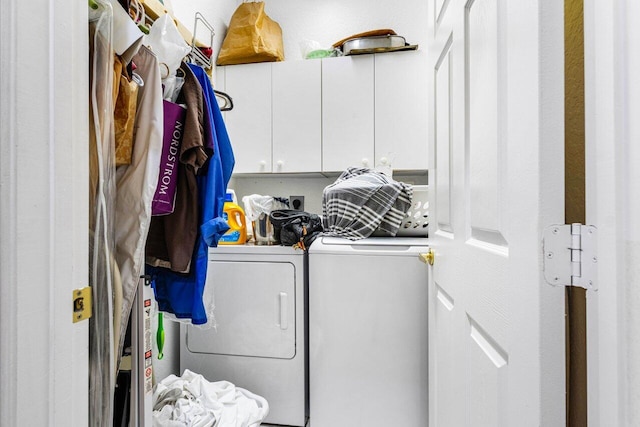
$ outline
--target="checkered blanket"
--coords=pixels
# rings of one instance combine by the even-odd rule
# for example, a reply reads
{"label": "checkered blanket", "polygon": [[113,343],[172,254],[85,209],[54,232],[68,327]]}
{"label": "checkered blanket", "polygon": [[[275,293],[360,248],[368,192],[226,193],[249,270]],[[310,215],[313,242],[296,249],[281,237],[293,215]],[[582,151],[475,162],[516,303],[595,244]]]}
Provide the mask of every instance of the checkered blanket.
{"label": "checkered blanket", "polygon": [[332,184],[326,187],[323,192],[323,218],[325,231],[324,235],[341,237],[353,240],[357,240],[368,237],[375,231],[383,235],[395,236],[402,221],[411,205],[413,191],[410,185],[396,181],[379,172],[363,168],[349,168]]}

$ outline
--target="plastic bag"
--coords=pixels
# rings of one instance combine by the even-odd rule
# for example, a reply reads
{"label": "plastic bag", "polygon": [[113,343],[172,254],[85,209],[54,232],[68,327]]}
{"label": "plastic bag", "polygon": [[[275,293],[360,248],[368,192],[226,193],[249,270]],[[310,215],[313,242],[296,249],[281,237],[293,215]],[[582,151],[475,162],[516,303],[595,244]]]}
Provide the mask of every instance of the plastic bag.
{"label": "plastic bag", "polygon": [[265,196],[254,194],[242,198],[247,218],[251,223],[251,233],[254,240],[257,245],[275,245],[280,243],[279,239],[275,232],[273,225],[271,224],[269,215],[274,210],[288,208],[288,203],[281,199],[270,196]]}
{"label": "plastic bag", "polygon": [[160,67],[162,82],[164,86],[164,98],[171,100],[176,84],[176,72],[182,61],[190,52],[191,48],[184,40],[173,20],[169,14],[165,14],[156,19],[150,30],[149,34],[145,40],[147,45],[150,46],[157,57]]}
{"label": "plastic bag", "polygon": [[264,2],[249,2],[240,4],[232,16],[227,33],[218,56],[217,65],[230,65],[247,63],[284,61],[284,52],[282,30],[279,24],[271,19],[264,11]]}
{"label": "plastic bag", "polygon": [[257,220],[262,213],[269,214],[274,210],[279,209],[287,209],[288,205],[279,198],[272,197],[274,196],[253,194],[248,196],[244,196],[242,199],[245,213],[250,222]]}
{"label": "plastic bag", "polygon": [[306,39],[300,42],[301,54],[304,59],[315,59],[329,57],[334,57],[341,56],[341,51],[332,47],[330,48],[323,48],[319,42],[311,40]]}

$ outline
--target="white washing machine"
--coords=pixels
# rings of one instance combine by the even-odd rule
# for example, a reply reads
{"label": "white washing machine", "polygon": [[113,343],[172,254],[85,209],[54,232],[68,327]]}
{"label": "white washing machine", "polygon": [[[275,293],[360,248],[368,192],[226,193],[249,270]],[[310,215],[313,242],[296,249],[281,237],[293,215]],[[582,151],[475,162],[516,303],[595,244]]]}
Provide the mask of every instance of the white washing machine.
{"label": "white washing machine", "polygon": [[419,261],[418,254],[428,250],[425,238],[369,238],[354,242],[344,239],[321,237],[314,242],[309,251],[309,371],[310,427],[423,427],[428,425],[428,278],[427,267]]}
{"label": "white washing machine", "polygon": [[304,426],[308,415],[308,405],[306,381],[305,299],[306,295],[305,258],[303,251],[281,246],[229,245],[210,249],[208,270],[206,286],[214,290],[216,330],[181,325],[180,371],[187,368],[202,375],[210,381],[226,380],[266,398],[270,408],[266,423],[296,426]]}

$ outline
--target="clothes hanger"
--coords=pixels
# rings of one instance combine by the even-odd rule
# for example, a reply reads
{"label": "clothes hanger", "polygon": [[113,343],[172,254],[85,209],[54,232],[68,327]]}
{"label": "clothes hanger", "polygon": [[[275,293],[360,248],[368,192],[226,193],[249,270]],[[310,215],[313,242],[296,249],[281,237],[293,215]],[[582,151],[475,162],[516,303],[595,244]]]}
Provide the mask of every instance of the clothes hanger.
{"label": "clothes hanger", "polygon": [[217,90],[214,89],[214,92],[215,96],[219,99],[223,99],[224,103],[220,108],[221,111],[229,111],[233,109],[233,101],[232,99],[227,93]]}

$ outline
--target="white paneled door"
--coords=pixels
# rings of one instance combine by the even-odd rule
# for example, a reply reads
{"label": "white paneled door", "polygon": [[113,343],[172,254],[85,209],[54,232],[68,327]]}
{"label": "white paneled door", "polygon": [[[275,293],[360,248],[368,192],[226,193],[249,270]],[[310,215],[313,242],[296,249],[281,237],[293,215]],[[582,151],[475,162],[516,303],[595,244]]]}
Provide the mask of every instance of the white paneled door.
{"label": "white paneled door", "polygon": [[504,0],[431,0],[429,25],[430,137],[432,227],[429,234],[436,258],[430,276],[430,375],[430,426],[444,427],[477,426],[557,426],[565,424],[564,289],[545,284],[543,276],[541,238],[545,226],[564,222],[563,2],[552,0],[510,1]]}

